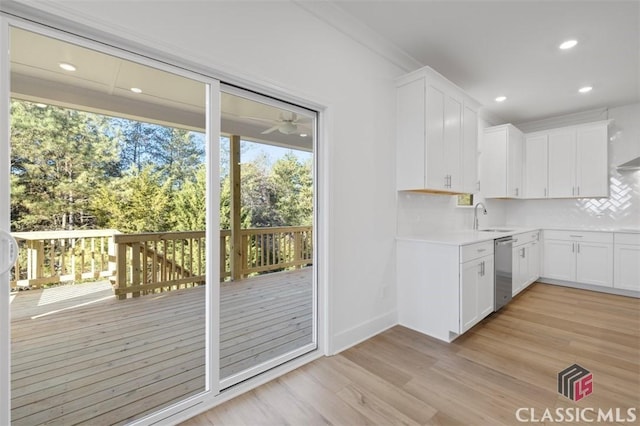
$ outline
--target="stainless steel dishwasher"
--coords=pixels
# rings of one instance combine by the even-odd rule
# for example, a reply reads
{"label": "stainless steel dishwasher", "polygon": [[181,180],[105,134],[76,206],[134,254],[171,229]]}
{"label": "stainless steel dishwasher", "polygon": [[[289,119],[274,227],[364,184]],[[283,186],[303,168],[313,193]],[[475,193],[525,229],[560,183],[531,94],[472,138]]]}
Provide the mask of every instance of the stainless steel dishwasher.
{"label": "stainless steel dishwasher", "polygon": [[513,279],[512,258],[512,252],[514,241],[513,237],[507,237],[494,240],[495,245],[494,250],[495,259],[494,276],[495,289],[494,294],[494,311],[497,311],[509,302],[512,298],[512,283]]}

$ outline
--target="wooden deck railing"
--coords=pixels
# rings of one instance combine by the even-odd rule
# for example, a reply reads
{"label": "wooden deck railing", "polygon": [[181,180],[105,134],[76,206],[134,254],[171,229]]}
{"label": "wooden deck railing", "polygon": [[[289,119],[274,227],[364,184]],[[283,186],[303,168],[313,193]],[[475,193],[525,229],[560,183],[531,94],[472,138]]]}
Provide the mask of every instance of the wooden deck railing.
{"label": "wooden deck railing", "polygon": [[241,230],[242,254],[241,276],[246,276],[252,273],[287,269],[293,267],[300,267],[312,263],[312,250],[313,246],[312,235],[312,227],[295,227],[250,228]]}
{"label": "wooden deck railing", "polygon": [[[115,294],[122,300],[130,294],[135,297],[145,294],[167,291],[205,284],[205,231],[128,234],[122,234],[114,230],[96,230],[91,231],[62,231],[13,233],[20,246],[20,255],[12,272],[12,287],[27,287],[36,288],[48,284],[109,277],[114,284]],[[231,230],[220,230],[220,281],[230,280],[232,276],[232,267],[239,268],[237,276],[243,278],[253,274],[287,269],[311,264],[313,257],[312,227],[253,228],[241,230],[241,263],[233,266]]]}
{"label": "wooden deck railing", "polygon": [[134,297],[155,292],[171,290],[205,284],[205,231],[189,231],[182,232],[127,234],[115,235],[114,240],[116,247],[116,270],[114,291],[118,298],[123,299],[130,293]]}
{"label": "wooden deck railing", "polygon": [[19,255],[15,265],[11,272],[11,288],[37,288],[49,284],[86,280],[92,280],[113,275],[116,267],[115,260],[115,248],[113,240],[113,236],[120,233],[116,230],[107,229],[103,230],[47,231],[37,232],[21,232],[11,233],[19,245]]}

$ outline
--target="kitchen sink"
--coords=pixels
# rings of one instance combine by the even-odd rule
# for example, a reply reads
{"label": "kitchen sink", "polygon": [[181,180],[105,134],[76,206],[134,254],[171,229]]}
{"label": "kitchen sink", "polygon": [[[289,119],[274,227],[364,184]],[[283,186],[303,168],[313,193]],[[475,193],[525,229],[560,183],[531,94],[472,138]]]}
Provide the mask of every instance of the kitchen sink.
{"label": "kitchen sink", "polygon": [[511,229],[493,228],[489,228],[491,229],[486,229],[478,230],[481,232],[511,232],[515,231]]}

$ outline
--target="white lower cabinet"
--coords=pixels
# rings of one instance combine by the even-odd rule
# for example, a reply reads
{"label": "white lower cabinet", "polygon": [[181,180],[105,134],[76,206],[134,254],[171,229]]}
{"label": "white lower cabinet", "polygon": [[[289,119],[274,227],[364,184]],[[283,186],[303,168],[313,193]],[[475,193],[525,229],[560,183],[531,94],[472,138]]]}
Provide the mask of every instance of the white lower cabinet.
{"label": "white lower cabinet", "polygon": [[514,241],[514,246],[512,260],[512,271],[513,283],[512,291],[513,297],[534,282],[540,277],[540,269],[539,265],[540,261],[539,252],[539,231],[513,235]]}
{"label": "white lower cabinet", "polygon": [[398,320],[400,324],[444,341],[450,342],[476,324],[493,311],[494,286],[493,263],[493,240],[479,243],[464,245],[433,243],[424,241],[403,239],[397,242]]}
{"label": "white lower cabinet", "polygon": [[545,278],[609,287],[613,287],[613,232],[588,232],[545,230],[544,235],[543,261],[544,269],[543,275]]}
{"label": "white lower cabinet", "polygon": [[614,238],[614,288],[636,291],[640,291],[640,233],[615,233]]}
{"label": "white lower cabinet", "polygon": [[462,333],[468,330],[492,312],[494,307],[494,256],[493,254],[460,264],[460,286],[461,290],[460,299],[460,323]]}

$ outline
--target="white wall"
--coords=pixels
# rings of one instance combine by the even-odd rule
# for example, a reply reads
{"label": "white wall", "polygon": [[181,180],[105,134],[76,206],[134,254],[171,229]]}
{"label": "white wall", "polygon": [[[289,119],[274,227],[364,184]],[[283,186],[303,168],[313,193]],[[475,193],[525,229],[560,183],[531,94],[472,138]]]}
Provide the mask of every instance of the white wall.
{"label": "white wall", "polygon": [[[640,155],[640,103],[600,111],[597,117],[591,117],[587,119],[558,121],[563,117],[553,119],[554,126],[577,124],[581,122],[608,118],[615,120],[609,129],[609,167],[610,197],[597,199],[516,200],[503,201],[507,207],[506,224],[516,226],[598,228],[640,228],[640,171],[618,171],[615,167]],[[545,129],[544,123],[536,122],[536,130]],[[520,125],[520,127],[526,129],[528,125]]]}
{"label": "white wall", "polygon": [[33,6],[95,28],[181,57],[228,74],[238,73],[244,78],[326,105],[330,123],[321,152],[328,153],[324,160],[329,165],[319,180],[326,179],[329,204],[321,206],[320,214],[328,220],[328,257],[329,317],[329,352],[336,352],[395,324],[395,251],[394,127],[395,95],[393,79],[403,73],[401,69],[323,22],[293,2],[279,1],[256,2],[126,1],[72,1],[54,0],[46,3],[28,2]]}

